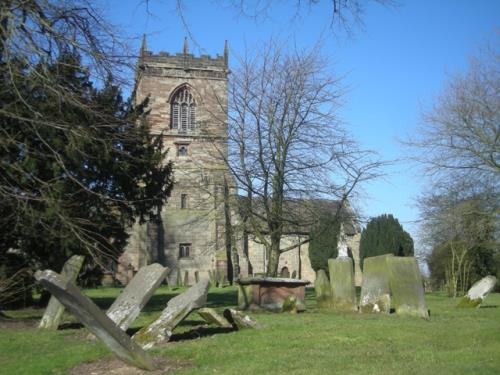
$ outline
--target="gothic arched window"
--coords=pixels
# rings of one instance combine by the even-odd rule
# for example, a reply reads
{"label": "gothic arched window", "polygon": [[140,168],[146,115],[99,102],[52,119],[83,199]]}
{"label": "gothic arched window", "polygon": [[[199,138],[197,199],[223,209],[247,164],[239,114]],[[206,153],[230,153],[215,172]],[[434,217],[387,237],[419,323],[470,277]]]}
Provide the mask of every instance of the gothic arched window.
{"label": "gothic arched window", "polygon": [[185,86],[178,90],[173,96],[170,103],[171,107],[171,128],[183,131],[195,130],[196,118],[196,104],[194,99],[188,88]]}

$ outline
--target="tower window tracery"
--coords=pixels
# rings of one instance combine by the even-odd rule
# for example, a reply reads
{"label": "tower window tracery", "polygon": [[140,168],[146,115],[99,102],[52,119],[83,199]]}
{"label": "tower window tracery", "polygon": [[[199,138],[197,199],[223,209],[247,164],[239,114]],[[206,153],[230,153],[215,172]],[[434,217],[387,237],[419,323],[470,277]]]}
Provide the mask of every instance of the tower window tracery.
{"label": "tower window tracery", "polygon": [[173,96],[170,103],[171,107],[171,129],[176,129],[183,132],[191,131],[195,129],[196,125],[196,103],[188,87],[184,86],[177,90],[177,92]]}

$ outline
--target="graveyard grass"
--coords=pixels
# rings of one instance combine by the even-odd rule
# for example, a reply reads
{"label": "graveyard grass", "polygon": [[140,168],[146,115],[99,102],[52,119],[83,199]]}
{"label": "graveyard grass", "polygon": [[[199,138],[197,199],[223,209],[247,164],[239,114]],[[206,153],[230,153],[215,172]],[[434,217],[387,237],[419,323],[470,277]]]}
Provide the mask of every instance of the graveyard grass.
{"label": "graveyard grass", "polygon": [[[456,309],[457,300],[448,298],[443,294],[427,294],[426,299],[431,312],[431,319],[381,315],[332,312],[326,309],[315,309],[314,290],[307,290],[307,312],[300,314],[255,313],[250,315],[265,327],[261,329],[224,333],[218,328],[196,329],[202,322],[196,313],[191,314],[176,330],[171,342],[163,347],[153,350],[152,354],[191,365],[174,372],[178,374],[269,374],[500,374],[500,294],[491,294],[480,309]],[[7,312],[7,316],[17,318],[17,324],[0,326],[0,374],[64,374],[76,365],[112,356],[102,343],[86,341],[86,329],[76,329],[69,315],[65,315],[68,328],[52,332],[37,332],[36,325],[43,312],[42,308]],[[132,333],[158,316],[168,300],[185,289],[170,290],[166,287],[160,287],[128,332]],[[222,289],[210,289],[207,307],[212,307],[221,312],[224,307],[236,305],[237,289],[230,287]],[[108,308],[122,289],[116,288],[100,288],[84,291],[102,308]]]}

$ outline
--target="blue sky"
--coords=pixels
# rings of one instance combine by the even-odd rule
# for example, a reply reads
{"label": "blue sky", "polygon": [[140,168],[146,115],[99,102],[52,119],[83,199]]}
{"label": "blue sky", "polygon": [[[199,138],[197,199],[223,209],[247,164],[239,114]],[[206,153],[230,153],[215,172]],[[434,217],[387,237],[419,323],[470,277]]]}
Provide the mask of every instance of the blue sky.
{"label": "blue sky", "polygon": [[[300,15],[296,17],[295,0],[276,0],[266,14],[257,21],[240,16],[233,8],[225,6],[229,1],[185,0],[183,13],[194,41],[190,41],[191,51],[195,53],[222,54],[224,41],[228,39],[230,47],[230,66],[237,64],[236,56],[243,55],[245,49],[259,48],[262,42],[274,36],[287,41],[295,48],[307,48],[321,40],[323,54],[332,61],[332,69],[338,74],[345,75],[344,83],[349,89],[344,98],[345,104],[339,113],[349,130],[364,148],[376,150],[383,159],[402,159],[385,170],[385,178],[365,186],[365,196],[358,204],[366,216],[376,216],[383,213],[392,213],[415,238],[418,230],[418,213],[413,201],[426,185],[416,165],[404,160],[407,151],[396,141],[412,134],[419,123],[422,110],[429,107],[452,75],[467,70],[468,59],[482,43],[489,41],[498,45],[500,37],[500,0],[400,0],[398,6],[389,8],[370,1],[366,6],[363,18],[364,27],[353,27],[353,35],[349,37],[338,31],[334,35],[330,29],[331,1],[325,0],[312,7],[302,6]],[[175,9],[175,0],[149,1],[149,13],[141,0],[107,0],[102,3],[105,14],[138,49],[143,32],[148,35],[148,48],[153,51],[181,52],[184,37],[189,34]]]}

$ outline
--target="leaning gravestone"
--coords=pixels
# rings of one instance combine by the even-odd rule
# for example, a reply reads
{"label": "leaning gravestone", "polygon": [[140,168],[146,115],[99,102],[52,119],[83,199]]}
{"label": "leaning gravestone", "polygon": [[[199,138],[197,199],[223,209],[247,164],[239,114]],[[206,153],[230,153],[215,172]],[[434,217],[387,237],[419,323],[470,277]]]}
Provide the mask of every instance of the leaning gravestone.
{"label": "leaning gravestone", "polygon": [[353,263],[351,258],[347,257],[339,257],[335,259],[329,259],[328,262],[332,295],[332,307],[335,309],[347,311],[357,311],[356,296],[354,281]]}
{"label": "leaning gravestone", "polygon": [[314,286],[315,287],[316,301],[317,307],[322,308],[327,308],[332,306],[332,298],[330,282],[326,273],[324,269],[319,269],[316,274],[316,278]]}
{"label": "leaning gravestone", "polygon": [[226,319],[232,324],[233,328],[237,330],[248,328],[258,328],[260,327],[258,323],[250,318],[248,315],[245,315],[241,312],[233,309],[227,308],[229,309],[225,309],[223,314]]}
{"label": "leaning gravestone", "polygon": [[223,328],[232,328],[232,326],[230,322],[225,318],[217,313],[214,309],[210,308],[201,308],[197,310],[198,315],[209,324],[213,324]]}
{"label": "leaning gravestone", "polygon": [[49,270],[42,271],[38,271],[35,276],[39,283],[48,290],[90,331],[96,336],[119,358],[127,363],[140,368],[148,370],[154,370],[155,366],[149,355],[133,342],[127,334],[123,331],[109,318],[87,297],[81,293],[79,289],[68,281],[63,279],[59,274]]}
{"label": "leaning gravestone", "polygon": [[389,281],[392,294],[392,304],[397,314],[418,316],[423,317],[429,317],[426,303],[421,275],[416,259],[413,257],[388,257],[386,259],[389,272]]}
{"label": "leaning gravestone", "polygon": [[183,293],[175,297],[168,302],[160,317],[148,326],[143,328],[133,336],[133,340],[144,349],[150,349],[156,344],[162,343],[168,341],[172,334],[173,329],[188,315],[195,309],[203,307],[206,303],[208,291],[210,284],[208,279],[204,279],[199,282]]}
{"label": "leaning gravestone", "polygon": [[[65,308],[53,294],[50,299],[44,314],[40,322],[39,327],[40,329],[57,330],[63,315]],[[63,279],[73,283],[75,283],[81,268],[84,260],[84,256],[78,255],[73,255],[64,265],[60,275]]]}
{"label": "leaning gravestone", "polygon": [[389,273],[387,261],[388,257],[392,257],[392,254],[385,254],[378,256],[370,257],[364,259],[363,268],[363,278],[360,299],[360,313],[378,312],[389,313],[391,298],[390,296]]}
{"label": "leaning gravestone", "polygon": [[165,278],[169,269],[157,263],[141,268],[118,297],[109,309],[106,314],[117,326],[126,331],[130,324],[137,318],[141,311]]}
{"label": "leaning gravestone", "polygon": [[496,277],[490,275],[485,277],[473,284],[473,285],[469,290],[466,296],[463,297],[457,306],[458,307],[472,308],[476,307],[479,308],[482,303],[495,286],[497,281]]}

